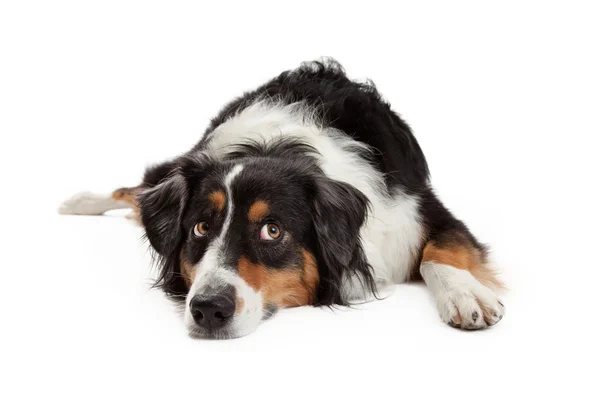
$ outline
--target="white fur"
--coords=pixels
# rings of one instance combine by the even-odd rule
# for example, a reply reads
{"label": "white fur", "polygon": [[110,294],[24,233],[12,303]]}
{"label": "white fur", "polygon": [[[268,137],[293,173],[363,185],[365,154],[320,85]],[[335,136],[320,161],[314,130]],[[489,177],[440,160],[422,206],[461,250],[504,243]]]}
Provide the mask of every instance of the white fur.
{"label": "white fur", "polygon": [[226,189],[226,195],[228,207],[227,208],[227,214],[222,228],[221,233],[217,241],[221,244],[228,230],[233,218],[234,204],[231,188],[231,184],[235,178],[243,169],[243,165],[239,164],[234,166],[230,172],[226,176],[224,180],[224,184]]}
{"label": "white fur", "polygon": [[504,308],[493,291],[475,279],[471,273],[452,266],[430,262],[423,262],[420,268],[421,273],[426,283],[433,293],[440,316],[444,322],[459,325],[465,329],[480,329],[496,323],[504,316]]}
{"label": "white fur", "polygon": [[131,205],[126,202],[114,199],[111,194],[98,194],[87,192],[82,192],[77,194],[76,194],[62,203],[58,210],[59,213],[65,215],[100,215],[110,210],[131,208]]}
{"label": "white fur", "polygon": [[[231,150],[230,146],[252,140],[267,142],[277,137],[284,136],[297,138],[317,149],[320,154],[317,159],[324,173],[330,178],[351,184],[367,196],[371,203],[372,209],[361,231],[361,240],[368,262],[372,265],[377,283],[383,286],[393,283],[400,283],[406,280],[417,256],[422,240],[423,229],[419,219],[418,207],[419,199],[397,190],[392,196],[388,195],[383,174],[358,154],[370,150],[368,146],[351,138],[337,130],[323,126],[314,117],[314,113],[302,103],[283,105],[265,100],[252,104],[216,128],[205,151],[212,156],[217,158],[225,155]],[[348,299],[364,299],[365,293],[360,283],[349,279],[345,287],[345,294]]]}
{"label": "white fur", "polygon": [[219,263],[219,256],[220,250],[215,246],[211,245],[204,255],[202,259],[195,268],[197,273],[186,299],[186,306],[184,316],[184,322],[190,333],[202,336],[202,332],[197,326],[192,317],[189,306],[191,299],[197,294],[206,294],[208,298],[212,293],[216,293],[223,287],[228,284],[233,286],[236,292],[236,296],[244,300],[244,304],[240,312],[235,315],[232,325],[228,328],[228,332],[222,335],[229,337],[237,337],[246,335],[254,331],[260,322],[263,316],[263,304],[262,295],[247,284],[239,275],[228,269]]}

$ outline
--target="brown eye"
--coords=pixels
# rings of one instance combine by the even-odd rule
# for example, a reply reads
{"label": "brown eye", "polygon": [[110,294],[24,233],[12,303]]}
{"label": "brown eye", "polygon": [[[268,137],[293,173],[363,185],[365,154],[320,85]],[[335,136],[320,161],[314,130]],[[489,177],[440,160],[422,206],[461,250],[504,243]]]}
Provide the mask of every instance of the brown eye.
{"label": "brown eye", "polygon": [[210,226],[209,225],[206,221],[201,221],[201,222],[197,224],[194,228],[194,235],[198,237],[203,237],[207,235]]}
{"label": "brown eye", "polygon": [[261,240],[266,240],[266,241],[278,239],[281,235],[281,231],[277,224],[270,223],[266,224],[261,228],[260,235]]}

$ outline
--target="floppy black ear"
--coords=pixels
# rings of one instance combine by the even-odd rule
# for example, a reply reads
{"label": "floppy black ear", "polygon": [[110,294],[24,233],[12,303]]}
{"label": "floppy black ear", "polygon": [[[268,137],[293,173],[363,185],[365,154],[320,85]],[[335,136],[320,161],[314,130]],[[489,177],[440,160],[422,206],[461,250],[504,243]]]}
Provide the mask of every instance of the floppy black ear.
{"label": "floppy black ear", "polygon": [[369,201],[363,193],[349,184],[322,177],[318,177],[316,184],[313,223],[317,241],[317,255],[319,259],[320,286],[318,296],[319,303],[324,305],[339,304],[344,304],[348,301],[342,297],[341,290],[342,286],[347,279],[357,276],[365,289],[375,293],[375,286],[371,268],[366,259],[360,241],[360,229],[365,221],[369,206]]}
{"label": "floppy black ear", "polygon": [[166,257],[176,251],[182,239],[183,235],[181,224],[184,209],[188,199],[188,187],[185,179],[180,173],[174,173],[155,186],[142,191],[138,198],[142,224],[145,228],[147,236],[152,246],[161,256]]}

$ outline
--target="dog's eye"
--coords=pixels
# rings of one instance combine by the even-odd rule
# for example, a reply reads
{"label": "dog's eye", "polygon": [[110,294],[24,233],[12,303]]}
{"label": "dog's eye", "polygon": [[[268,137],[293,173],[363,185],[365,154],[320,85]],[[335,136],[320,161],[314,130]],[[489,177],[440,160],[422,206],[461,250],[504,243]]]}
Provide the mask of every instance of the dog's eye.
{"label": "dog's eye", "polygon": [[198,237],[203,237],[207,235],[210,227],[208,223],[206,221],[202,221],[194,226],[194,235]]}
{"label": "dog's eye", "polygon": [[270,223],[269,224],[265,224],[262,228],[260,232],[260,236],[261,240],[265,240],[267,241],[274,240],[278,239],[281,235],[281,231],[277,224]]}

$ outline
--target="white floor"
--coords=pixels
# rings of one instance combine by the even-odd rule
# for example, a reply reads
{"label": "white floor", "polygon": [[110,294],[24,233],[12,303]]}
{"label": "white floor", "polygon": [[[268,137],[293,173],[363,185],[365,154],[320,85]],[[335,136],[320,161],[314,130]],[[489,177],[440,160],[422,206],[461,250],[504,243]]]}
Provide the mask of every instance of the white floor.
{"label": "white floor", "polygon": [[140,238],[142,230],[121,217],[68,217],[41,215],[21,232],[28,239],[7,249],[11,265],[5,265],[2,300],[5,315],[3,360],[11,378],[7,383],[28,394],[61,393],[69,398],[106,398],[115,393],[125,397],[191,395],[201,397],[201,393],[242,394],[249,392],[306,396],[318,392],[351,394],[360,397],[407,392],[440,394],[477,393],[491,398],[552,392],[584,398],[596,373],[593,366],[581,367],[597,353],[594,297],[588,292],[597,286],[588,279],[598,279],[598,273],[584,270],[598,267],[589,263],[569,262],[564,251],[556,251],[561,242],[528,239],[527,227],[512,234],[500,222],[496,240],[511,291],[504,297],[508,315],[492,330],[464,333],[441,324],[425,286],[418,284],[398,286],[389,298],[352,309],[335,310],[304,308],[283,311],[248,337],[227,341],[205,341],[188,338],[177,310],[158,290],[151,290],[150,256]]}
{"label": "white floor", "polygon": [[[262,6],[258,0],[235,7],[216,2],[185,6],[120,0],[115,2],[4,2],[0,7],[0,222],[0,398],[122,399],[236,398],[287,399],[390,398],[598,398],[599,228],[598,202],[600,77],[598,9],[578,2],[505,2],[501,5],[438,3],[336,5],[277,2],[275,6]],[[226,342],[189,339],[177,310],[158,290],[151,290],[151,259],[139,228],[118,214],[104,217],[66,217],[55,213],[60,202],[78,190],[106,191],[138,182],[145,165],[182,153],[195,143],[209,120],[226,101],[302,60],[331,54],[345,64],[351,77],[372,77],[386,97],[411,124],[429,160],[434,184],[444,202],[492,249],[510,290],[503,297],[508,314],[494,329],[478,332],[460,332],[442,324],[424,285],[400,285],[389,298],[349,310],[304,308],[282,311],[250,336]]]}

